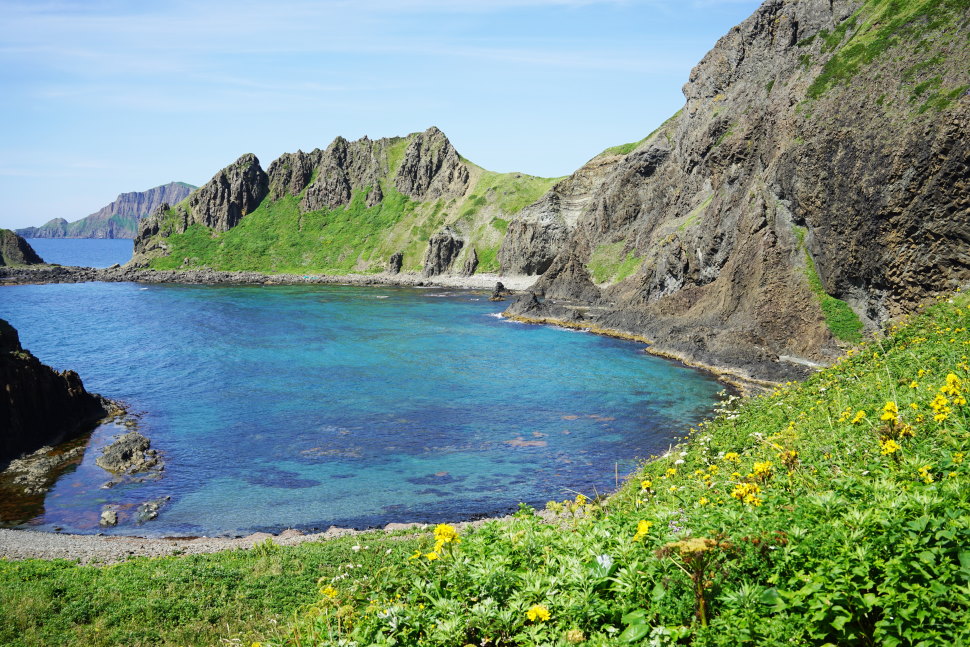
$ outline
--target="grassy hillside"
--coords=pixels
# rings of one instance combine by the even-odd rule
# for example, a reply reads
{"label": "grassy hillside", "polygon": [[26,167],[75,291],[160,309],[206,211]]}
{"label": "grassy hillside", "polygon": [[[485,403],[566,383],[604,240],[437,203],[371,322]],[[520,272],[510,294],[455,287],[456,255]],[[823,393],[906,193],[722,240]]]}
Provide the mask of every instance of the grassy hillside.
{"label": "grassy hillside", "polygon": [[[543,195],[558,180],[515,173],[492,173],[470,164],[471,180],[469,194],[456,199],[418,202],[398,192],[388,179],[380,181],[384,200],[372,207],[366,207],[366,197],[371,188],[356,191],[346,207],[300,213],[300,196],[285,196],[276,201],[267,196],[256,210],[244,217],[237,226],[221,234],[196,224],[181,234],[171,234],[166,240],[170,255],[151,260],[150,266],[156,269],[207,267],[224,270],[249,270],[279,273],[370,273],[383,271],[390,256],[397,252],[404,252],[404,270],[420,271],[429,238],[446,225],[452,226],[465,238],[466,244],[454,267],[459,267],[474,247],[479,259],[478,272],[498,271],[497,255],[508,221],[523,208]],[[392,174],[398,160],[392,159]]]}
{"label": "grassy hillside", "polygon": [[725,401],[717,418],[688,431],[684,445],[648,464],[613,497],[595,501],[588,492],[549,506],[559,514],[551,523],[524,506],[513,524],[492,523],[460,535],[444,524],[416,539],[384,539],[379,535],[289,549],[266,545],[254,551],[155,560],[139,559],[109,568],[81,567],[62,562],[0,563],[0,642],[21,645],[64,644],[120,645],[175,644],[315,645],[319,644],[538,645],[792,645],[907,645],[962,644],[970,640],[970,412],[970,297],[959,294],[847,354],[839,363],[802,384],[789,384],[757,399]]}

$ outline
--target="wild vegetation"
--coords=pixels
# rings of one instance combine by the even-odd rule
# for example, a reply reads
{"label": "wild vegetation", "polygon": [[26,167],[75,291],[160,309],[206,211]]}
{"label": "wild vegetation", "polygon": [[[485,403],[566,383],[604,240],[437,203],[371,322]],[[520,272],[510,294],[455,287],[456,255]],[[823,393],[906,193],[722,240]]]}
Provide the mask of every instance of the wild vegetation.
{"label": "wild vegetation", "polygon": [[81,566],[62,561],[0,562],[0,604],[4,611],[0,642],[17,645],[66,644],[118,645],[179,644],[311,645],[324,644],[536,645],[605,644],[779,645],[784,644],[882,645],[957,644],[970,638],[970,485],[970,330],[970,297],[958,294],[848,352],[838,363],[802,384],[788,384],[755,399],[727,398],[715,418],[689,430],[682,445],[649,462],[619,492],[605,499],[584,492],[548,506],[554,517],[523,507],[511,523],[493,522],[461,534],[445,523],[415,538],[391,538],[377,534],[285,549],[268,542],[257,549],[203,556],[138,559],[109,567]]}
{"label": "wild vegetation", "polygon": [[970,298],[958,296],[848,353],[839,363],[802,384],[790,384],[743,404],[729,398],[715,419],[691,429],[683,445],[649,463],[619,493],[602,501],[582,493],[548,507],[560,515],[551,523],[524,506],[513,523],[492,523],[464,537],[440,524],[410,556],[366,574],[320,580],[320,596],[287,628],[265,633],[263,644],[603,645],[610,644],[774,645],[787,644],[879,645],[958,644],[970,638],[970,567],[969,408]]}
{"label": "wild vegetation", "polygon": [[[834,86],[846,83],[877,58],[902,42],[910,44],[918,51],[927,50],[931,45],[925,38],[933,38],[932,48],[946,49],[944,40],[959,39],[958,31],[944,29],[952,21],[967,21],[970,0],[869,0],[854,16],[831,31],[825,30],[798,43],[802,47],[810,45],[817,38],[822,40],[822,53],[835,52],[807,90],[808,97],[816,100]],[[926,74],[939,67],[945,61],[928,59],[919,62],[903,74],[902,81],[913,86],[911,101],[919,113],[932,109],[943,110],[967,91],[968,86],[946,87],[941,77],[925,78]],[[966,43],[956,42],[956,51],[964,51]]]}

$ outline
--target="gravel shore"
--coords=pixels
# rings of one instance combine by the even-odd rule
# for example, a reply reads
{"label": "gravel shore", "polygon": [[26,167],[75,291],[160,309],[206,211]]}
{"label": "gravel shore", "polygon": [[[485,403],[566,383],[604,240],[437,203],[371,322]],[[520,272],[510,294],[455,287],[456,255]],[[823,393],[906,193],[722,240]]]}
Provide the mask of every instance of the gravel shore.
{"label": "gravel shore", "polygon": [[[378,530],[359,530],[333,527],[322,533],[305,534],[298,530],[285,530],[279,534],[257,533],[244,537],[150,538],[126,536],[84,535],[12,529],[0,529],[0,558],[13,561],[28,559],[63,559],[77,561],[82,564],[107,564],[121,562],[136,556],[155,557],[212,553],[226,550],[249,549],[268,538],[278,545],[289,546],[367,533],[412,530],[418,533],[428,530],[432,525],[416,523],[391,523]],[[483,519],[452,524],[460,531],[480,526],[490,521],[509,521],[511,516],[490,519]],[[554,514],[541,509],[537,514],[550,521],[556,518]]]}

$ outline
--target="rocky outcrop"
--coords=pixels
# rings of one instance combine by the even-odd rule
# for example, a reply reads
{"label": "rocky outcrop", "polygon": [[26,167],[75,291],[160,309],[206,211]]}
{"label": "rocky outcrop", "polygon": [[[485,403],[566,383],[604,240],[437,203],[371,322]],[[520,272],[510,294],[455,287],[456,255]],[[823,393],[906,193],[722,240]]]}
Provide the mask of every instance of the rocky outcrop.
{"label": "rocky outcrop", "polygon": [[319,161],[319,149],[309,154],[299,150],[295,153],[285,153],[271,163],[268,172],[270,195],[273,200],[277,200],[287,195],[298,195],[306,188],[312,178],[313,172]]}
{"label": "rocky outcrop", "polygon": [[14,232],[6,229],[0,229],[0,266],[18,266],[42,264],[45,263],[41,258],[33,249],[25,239]]}
{"label": "rocky outcrop", "polygon": [[50,444],[54,444],[91,430],[99,420],[108,415],[112,405],[98,395],[89,393],[84,388],[79,376],[73,371],[58,372],[43,364],[28,351],[21,347],[17,331],[4,320],[0,320],[0,381],[5,387],[0,393],[0,461],[6,461]]}
{"label": "rocky outcrop", "polygon": [[412,137],[403,158],[394,180],[394,184],[400,192],[418,200],[425,201],[435,200],[442,197],[455,197],[463,195],[468,187],[469,179],[469,170],[443,132],[434,126],[424,132]]}
{"label": "rocky outcrop", "polygon": [[94,461],[98,466],[113,474],[134,474],[140,472],[144,472],[160,467],[160,458],[156,450],[152,449],[149,439],[134,430],[117,437],[111,444],[102,449],[102,454]]}
{"label": "rocky outcrop", "polygon": [[473,246],[468,253],[462,265],[460,275],[468,277],[474,274],[479,264],[479,260],[476,249]]}
{"label": "rocky outcrop", "polygon": [[[528,301],[532,312],[560,307],[559,316],[573,318],[564,303],[596,305],[580,312],[601,328],[635,333],[656,340],[656,348],[698,363],[727,367],[743,376],[779,380],[804,376],[803,360],[826,362],[839,352],[809,279],[815,271],[826,294],[845,301],[870,329],[932,296],[970,282],[970,96],[970,70],[948,45],[966,40],[970,27],[957,3],[943,3],[930,15],[918,9],[903,28],[884,13],[895,8],[859,0],[767,0],[750,18],[727,34],[690,74],[684,110],[611,166],[591,188],[564,243],[554,194],[527,210],[532,219],[510,224],[503,250],[526,263],[503,260],[503,267],[534,270],[547,250],[560,248],[536,288],[545,300]],[[592,288],[586,268],[607,265],[616,278]],[[870,57],[864,44],[879,39],[893,46]],[[919,42],[891,31],[905,28],[921,35]],[[628,273],[613,269],[629,263]]]}
{"label": "rocky outcrop", "polygon": [[509,225],[498,254],[502,274],[521,274],[532,275],[541,274],[548,269],[557,255],[565,249],[580,217],[593,201],[606,178],[624,159],[623,155],[605,153],[594,158],[569,177],[559,182],[537,202],[523,209]]}
{"label": "rocky outcrop", "polygon": [[41,226],[18,229],[17,233],[27,238],[133,238],[137,235],[139,221],[149,216],[162,203],[176,204],[188,196],[197,187],[181,182],[173,182],[140,192],[129,192],[120,194],[114,201],[94,213],[73,222],[69,222],[62,218],[56,218]]}
{"label": "rocky outcrop", "polygon": [[449,272],[455,260],[461,252],[464,242],[457,232],[450,227],[446,228],[433,235],[429,240],[424,260],[423,275],[429,277]]}
{"label": "rocky outcrop", "polygon": [[173,208],[166,202],[161,203],[149,217],[139,222],[138,233],[135,237],[131,265],[136,267],[144,265],[153,257],[166,254],[169,250],[163,238],[175,234],[184,233],[189,226],[199,224],[218,232],[224,232],[235,226],[246,214],[256,209],[269,192],[269,179],[254,154],[245,154],[234,163],[219,171],[210,181],[190,195],[186,203],[180,204]]}
{"label": "rocky outcrop", "polygon": [[200,224],[210,228],[217,232],[224,232],[235,226],[246,214],[256,209],[269,191],[268,177],[261,167],[255,155],[246,153],[233,164],[221,170],[206,184],[191,195],[188,202],[188,212],[191,217],[191,224]]}
{"label": "rocky outcrop", "polygon": [[338,136],[325,151],[314,151],[316,179],[307,188],[300,207],[305,212],[339,207],[348,204],[355,190],[369,190],[365,203],[371,207],[384,199],[379,181],[388,173],[389,165],[388,153],[391,146],[401,140],[396,138],[373,141],[366,137],[350,142]]}
{"label": "rocky outcrop", "polygon": [[394,275],[400,273],[403,265],[403,252],[397,252],[392,254],[388,261],[386,273]]}

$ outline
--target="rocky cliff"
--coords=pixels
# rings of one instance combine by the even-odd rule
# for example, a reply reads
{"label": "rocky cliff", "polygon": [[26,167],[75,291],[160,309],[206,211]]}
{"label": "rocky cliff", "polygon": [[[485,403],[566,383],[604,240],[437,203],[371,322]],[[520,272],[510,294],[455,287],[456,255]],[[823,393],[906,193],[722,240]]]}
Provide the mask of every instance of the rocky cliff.
{"label": "rocky cliff", "polygon": [[86,391],[77,373],[70,371],[58,372],[43,364],[28,351],[22,348],[16,329],[0,318],[0,383],[5,387],[0,394],[0,463],[47,445],[55,444],[90,430],[102,418],[108,415],[110,403],[99,396]]}
{"label": "rocky cliff", "polygon": [[123,193],[112,202],[94,213],[73,222],[69,222],[62,218],[56,218],[41,226],[18,229],[17,233],[26,238],[135,238],[138,222],[146,217],[162,203],[174,204],[184,199],[196,187],[182,182],[173,182],[144,191]]}
{"label": "rocky cliff", "polygon": [[833,359],[839,339],[853,340],[863,326],[872,329],[929,297],[970,282],[970,61],[967,48],[970,17],[962,0],[897,2],[838,0],[767,0],[753,15],[726,35],[690,74],[684,110],[626,153],[600,155],[591,181],[589,164],[512,222],[503,245],[503,268],[545,272],[534,288],[540,299],[525,298],[508,313],[533,320],[562,320],[654,338],[657,348],[696,362],[727,367],[749,377],[781,380],[802,375],[812,363]]}
{"label": "rocky cliff", "polygon": [[44,262],[26,240],[11,230],[0,229],[0,266],[17,266],[43,264]]}
{"label": "rocky cliff", "polygon": [[556,180],[487,172],[461,158],[438,128],[391,140],[335,140],[326,150],[284,155],[264,173],[253,156],[243,158],[181,204],[161,207],[139,232],[133,265],[164,269],[251,270],[294,273],[407,272],[428,276],[482,272],[538,276],[534,294],[511,307],[507,314],[532,321],[557,321],[651,338],[657,350],[697,363],[715,365],[752,379],[781,380],[799,377],[835,357],[841,347],[930,297],[970,282],[970,62],[967,47],[970,19],[965,0],[766,0],[754,14],[723,37],[694,69],[684,89],[685,107],[642,141],[605,150],[568,178]]}
{"label": "rocky cliff", "polygon": [[151,217],[140,223],[132,265],[167,269],[209,267],[214,269],[289,272],[382,272],[389,266],[395,271],[423,272],[427,277],[444,272],[498,271],[498,251],[509,219],[548,190],[556,180],[523,175],[490,173],[462,159],[444,133],[435,127],[403,137],[349,141],[339,136],[326,149],[283,154],[264,171],[253,154],[245,155],[179,204],[160,206]]}

